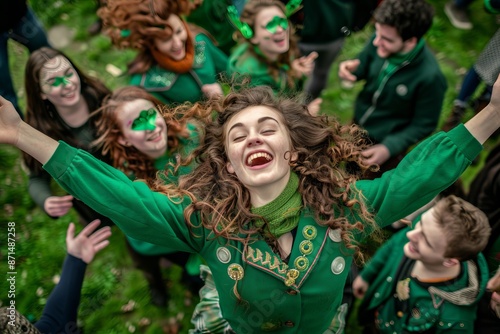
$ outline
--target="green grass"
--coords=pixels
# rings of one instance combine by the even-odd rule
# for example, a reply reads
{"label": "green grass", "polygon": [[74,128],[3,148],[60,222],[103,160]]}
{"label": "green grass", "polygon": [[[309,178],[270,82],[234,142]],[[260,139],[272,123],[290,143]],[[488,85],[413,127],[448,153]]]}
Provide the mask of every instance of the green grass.
{"label": "green grass", "polygon": [[[32,319],[39,317],[49,294],[54,286],[53,278],[59,274],[65,254],[65,233],[69,221],[78,222],[75,212],[56,220],[50,219],[33,202],[27,192],[27,176],[21,166],[21,154],[15,149],[0,144],[0,272],[7,273],[7,222],[16,222],[16,305],[19,311]],[[186,298],[185,290],[179,282],[180,274],[179,267],[164,271],[170,282],[171,300],[167,308],[161,309],[149,305],[147,285],[140,272],[133,268],[125,247],[123,234],[114,227],[110,246],[98,255],[95,260],[88,268],[83,290],[79,318],[87,333],[163,333],[174,318],[180,319],[182,333],[190,328],[189,321],[196,299]],[[134,52],[114,49],[107,38],[100,36],[89,38],[85,29],[96,19],[94,1],[31,0],[33,8],[46,27],[64,24],[75,29],[75,38],[69,47],[63,49],[81,68],[101,79],[112,89],[126,84],[127,77],[114,77],[105,70],[106,65],[111,63],[124,71],[127,63],[134,57]],[[473,64],[478,54],[498,27],[493,16],[484,12],[479,1],[474,2],[471,11],[475,28],[470,31],[457,30],[452,27],[443,13],[444,0],[430,2],[435,5],[437,16],[427,39],[436,54],[448,81],[449,88],[445,100],[441,121],[447,116],[466,70]],[[373,31],[370,27],[348,38],[340,56],[332,68],[329,84],[323,95],[323,111],[337,116],[345,124],[352,118],[352,107],[354,99],[361,86],[357,83],[353,89],[342,88],[337,77],[338,62],[356,56]],[[15,85],[18,89],[21,107],[24,107],[23,72],[28,53],[22,46],[9,42],[10,62]],[[481,162],[466,171],[463,178],[467,185],[481,167]],[[0,284],[0,303],[8,304],[6,279],[1,279]],[[120,309],[132,300],[137,304],[132,312],[125,312]],[[486,145],[482,158],[496,142],[490,141]],[[358,328],[352,323],[349,328],[349,333],[358,333]],[[63,193],[55,183],[54,190]],[[471,111],[466,116],[473,116]],[[186,307],[185,302],[192,302]]]}

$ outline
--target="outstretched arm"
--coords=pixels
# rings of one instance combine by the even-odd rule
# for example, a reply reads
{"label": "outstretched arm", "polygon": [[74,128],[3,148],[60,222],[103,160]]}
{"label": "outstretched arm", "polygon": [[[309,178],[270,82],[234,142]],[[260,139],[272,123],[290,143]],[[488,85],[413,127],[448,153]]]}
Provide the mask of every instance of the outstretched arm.
{"label": "outstretched arm", "polygon": [[77,314],[80,301],[81,290],[85,273],[86,265],[91,262],[95,255],[109,244],[108,238],[111,234],[111,230],[109,226],[104,227],[95,232],[94,231],[100,225],[100,220],[94,220],[81,231],[79,235],[74,236],[75,227],[73,223],[68,226],[66,241],[68,255],[65,260],[59,282],[50,295],[48,299],[41,318],[35,325],[42,333],[76,332],[77,326]]}
{"label": "outstretched arm", "polygon": [[33,157],[41,163],[44,164],[48,161],[55,151],[58,145],[58,142],[35,129],[23,121],[21,119],[17,113],[17,116],[13,105],[9,101],[0,96],[0,143],[10,144],[20,149]]}

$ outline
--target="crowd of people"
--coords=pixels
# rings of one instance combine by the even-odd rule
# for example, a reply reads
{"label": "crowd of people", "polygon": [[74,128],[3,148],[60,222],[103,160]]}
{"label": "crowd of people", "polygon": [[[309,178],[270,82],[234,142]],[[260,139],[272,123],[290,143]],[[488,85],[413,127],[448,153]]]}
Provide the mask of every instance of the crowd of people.
{"label": "crowd of people", "polygon": [[[96,253],[108,245],[112,229],[123,232],[133,267],[141,270],[148,285],[152,305],[166,307],[170,295],[162,274],[161,262],[166,260],[183,268],[181,282],[201,299],[192,316],[190,333],[256,333],[266,331],[304,333],[343,333],[356,297],[362,299],[357,320],[365,333],[498,333],[500,329],[500,184],[500,148],[493,149],[467,194],[456,191],[461,174],[478,157],[484,143],[500,128],[500,77],[498,32],[493,36],[466,77],[454,109],[441,132],[437,129],[448,84],[424,37],[432,25],[436,9],[426,1],[264,0],[231,1],[153,0],[108,0],[99,2],[98,22],[115,47],[136,50],[136,56],[128,66],[129,85],[111,91],[103,82],[87,74],[64,53],[51,47],[39,22],[25,1],[17,1],[19,14],[5,27],[3,37],[25,41],[14,32],[26,32],[22,24],[37,27],[27,46],[31,52],[25,69],[26,112],[19,108],[7,68],[0,73],[10,79],[0,82],[0,142],[21,149],[29,179],[28,190],[35,203],[51,218],[58,219],[75,209],[83,229],[75,238],[75,224],[69,224],[66,241],[68,253],[59,283],[51,294],[40,319],[32,325],[20,312],[0,307],[1,333],[73,333],[78,330],[78,308],[85,269]],[[355,58],[340,62],[337,80],[364,83],[354,103],[351,124],[343,124],[323,112],[321,94],[346,37],[366,24],[366,12],[374,24],[374,34]],[[368,261],[363,242],[387,234],[382,231],[402,220],[408,225],[383,242]],[[465,2],[451,1],[443,8],[456,28],[468,29]],[[486,93],[474,117],[462,125],[463,110],[480,82],[486,82]],[[493,14],[500,12],[500,0],[484,0],[485,8]],[[54,195],[51,181],[57,182],[68,195]]]}

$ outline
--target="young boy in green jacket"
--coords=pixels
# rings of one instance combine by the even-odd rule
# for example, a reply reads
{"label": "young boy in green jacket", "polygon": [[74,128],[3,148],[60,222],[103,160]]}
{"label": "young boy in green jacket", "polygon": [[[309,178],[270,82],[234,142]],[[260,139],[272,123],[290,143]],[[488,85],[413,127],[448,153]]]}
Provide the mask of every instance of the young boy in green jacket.
{"label": "young boy in green jacket", "polygon": [[440,199],[432,208],[423,213],[413,229],[408,228],[396,234],[378,251],[353,283],[353,290],[356,297],[363,298],[359,313],[361,322],[367,326],[365,333],[376,328],[381,333],[418,333],[432,331],[433,333],[452,332],[473,333],[476,314],[477,303],[485,291],[489,275],[485,259],[480,253],[486,245],[491,231],[486,215],[473,205],[453,195]]}

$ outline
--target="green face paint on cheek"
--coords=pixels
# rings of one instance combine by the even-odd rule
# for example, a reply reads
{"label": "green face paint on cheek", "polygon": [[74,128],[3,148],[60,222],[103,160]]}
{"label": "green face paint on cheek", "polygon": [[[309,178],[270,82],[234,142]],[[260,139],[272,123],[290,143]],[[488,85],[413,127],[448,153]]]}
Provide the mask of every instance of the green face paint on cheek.
{"label": "green face paint on cheek", "polygon": [[288,19],[277,16],[275,16],[272,20],[268,22],[264,28],[270,32],[270,33],[274,34],[277,32],[277,28],[280,27],[284,30],[287,30],[288,28]]}
{"label": "green face paint on cheek", "polygon": [[131,129],[135,131],[144,131],[148,130],[153,131],[156,127],[156,121],[157,113],[155,109],[152,108],[148,110],[142,110],[140,113],[139,117],[138,117],[133,121]]}

